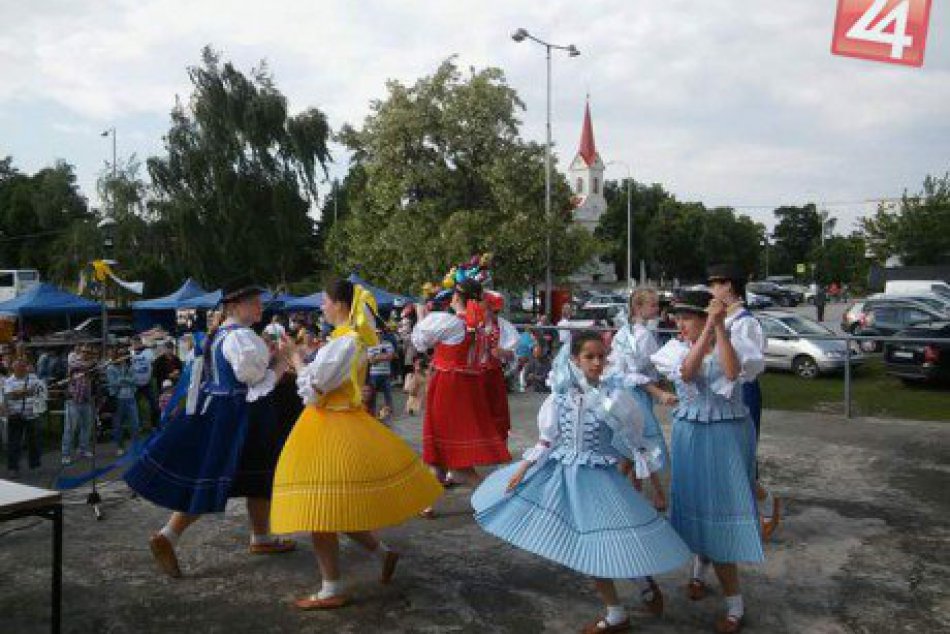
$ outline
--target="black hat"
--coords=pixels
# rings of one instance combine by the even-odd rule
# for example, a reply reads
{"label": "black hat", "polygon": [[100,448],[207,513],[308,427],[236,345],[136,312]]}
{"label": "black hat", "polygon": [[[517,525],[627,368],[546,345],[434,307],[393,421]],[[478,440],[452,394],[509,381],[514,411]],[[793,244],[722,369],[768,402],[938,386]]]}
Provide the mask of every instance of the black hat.
{"label": "black hat", "polygon": [[748,279],[748,275],[737,265],[732,263],[711,264],[708,269],[707,281],[721,280],[730,281],[739,284],[744,284]]}
{"label": "black hat", "polygon": [[702,290],[687,290],[682,292],[678,298],[674,300],[668,311],[670,313],[686,313],[705,314],[708,306],[713,297],[708,291]]}
{"label": "black hat", "polygon": [[254,284],[248,276],[244,275],[234,278],[223,286],[221,304],[237,302],[249,297],[262,294],[267,291],[264,287]]}

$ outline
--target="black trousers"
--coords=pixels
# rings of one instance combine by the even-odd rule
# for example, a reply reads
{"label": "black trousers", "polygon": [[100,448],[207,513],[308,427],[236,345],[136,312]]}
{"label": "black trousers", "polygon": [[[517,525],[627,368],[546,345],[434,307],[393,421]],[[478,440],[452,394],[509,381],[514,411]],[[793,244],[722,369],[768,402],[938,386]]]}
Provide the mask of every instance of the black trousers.
{"label": "black trousers", "polygon": [[39,468],[41,461],[41,449],[39,439],[39,420],[35,418],[28,418],[18,415],[13,415],[8,418],[9,441],[7,451],[7,465],[9,470],[14,471],[19,470],[19,464],[21,459],[23,442],[25,438],[28,452],[28,462],[31,469]]}

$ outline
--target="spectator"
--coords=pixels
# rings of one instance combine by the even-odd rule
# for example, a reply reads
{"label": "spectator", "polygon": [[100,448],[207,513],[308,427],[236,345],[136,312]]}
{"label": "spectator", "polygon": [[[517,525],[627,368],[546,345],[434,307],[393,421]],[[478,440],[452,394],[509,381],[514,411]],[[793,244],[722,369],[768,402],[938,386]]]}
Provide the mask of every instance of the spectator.
{"label": "spectator", "polygon": [[573,314],[572,308],[570,304],[566,304],[562,307],[561,318],[556,325],[559,327],[558,334],[559,346],[561,347],[565,346],[570,347],[571,339],[571,331],[567,328],[570,324],[570,320]]}
{"label": "spectator", "polygon": [[47,349],[41,353],[37,361],[36,372],[37,377],[47,383],[51,381],[54,377],[55,366],[56,362],[56,354],[51,350]]}
{"label": "spectator", "polygon": [[145,346],[141,339],[137,337],[133,341],[133,348],[131,358],[131,366],[136,386],[136,397],[140,399],[144,398],[147,403],[151,424],[157,428],[160,416],[158,410],[157,399],[153,385],[153,369],[154,355],[153,351]]}
{"label": "spectator", "polygon": [[171,380],[165,380],[161,386],[161,392],[159,398],[159,407],[162,413],[164,413],[174,393],[174,385]]}
{"label": "spectator", "polygon": [[185,333],[180,340],[180,348],[179,357],[184,364],[186,364],[193,360],[195,355],[195,340],[194,335],[190,333]]}
{"label": "spectator", "polygon": [[421,413],[427,386],[428,374],[428,365],[424,356],[420,355],[415,357],[413,370],[406,375],[404,386],[404,390],[407,394],[407,398],[405,406],[405,412],[410,415],[416,415]]}
{"label": "spectator", "polygon": [[19,477],[19,467],[23,444],[25,439],[28,456],[28,465],[31,470],[37,470],[41,464],[41,451],[37,412],[40,408],[38,402],[41,398],[45,398],[45,386],[37,376],[29,372],[29,360],[24,356],[19,356],[12,363],[13,374],[4,379],[2,388],[4,408],[8,419],[8,430],[7,463],[10,479]]}
{"label": "spectator", "polygon": [[116,455],[123,456],[123,423],[129,427],[131,443],[133,448],[137,440],[140,426],[138,409],[136,399],[136,380],[129,362],[122,358],[121,350],[116,350],[113,354],[113,359],[106,371],[107,383],[110,394],[115,400],[115,411],[113,415],[113,439],[116,445]]}
{"label": "spectator", "polygon": [[153,363],[153,371],[156,384],[159,386],[163,385],[166,380],[177,382],[182,370],[183,366],[182,362],[175,353],[175,346],[173,341],[169,340],[162,347],[162,353],[157,357]]}
{"label": "spectator", "polygon": [[[391,383],[391,363],[395,355],[395,347],[389,338],[385,337],[380,329],[376,329],[379,336],[379,344],[368,349],[368,360],[370,364],[369,377],[369,384],[373,390],[371,411],[375,416],[378,393],[382,392],[385,404],[391,416],[394,407]],[[390,424],[392,420],[381,419],[384,424]]]}
{"label": "spectator", "polygon": [[92,457],[90,443],[93,421],[92,388],[91,371],[94,366],[94,359],[85,346],[79,346],[68,354],[67,364],[68,380],[66,410],[62,443],[62,463],[65,467],[72,463],[72,442],[78,430],[78,447],[80,456],[84,458]]}
{"label": "spectator", "polygon": [[533,349],[532,354],[532,358],[525,367],[524,373],[526,385],[537,393],[546,393],[551,391],[547,383],[547,379],[551,369],[551,362],[550,357],[541,345],[536,345]]}
{"label": "spectator", "polygon": [[278,315],[274,315],[271,321],[264,329],[264,338],[272,341],[279,342],[287,332],[281,321],[281,317]]}
{"label": "spectator", "polygon": [[818,284],[814,296],[814,301],[816,312],[816,318],[818,322],[823,322],[826,302],[827,299],[823,285]]}

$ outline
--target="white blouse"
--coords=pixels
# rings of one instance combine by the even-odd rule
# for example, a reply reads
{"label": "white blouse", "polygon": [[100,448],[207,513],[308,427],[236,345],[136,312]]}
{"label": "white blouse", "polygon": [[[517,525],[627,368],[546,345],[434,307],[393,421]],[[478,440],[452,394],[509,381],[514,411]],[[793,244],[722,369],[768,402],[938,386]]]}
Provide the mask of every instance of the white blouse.
{"label": "white blouse", "polygon": [[317,402],[320,396],[324,395],[339,387],[349,378],[353,364],[359,351],[355,335],[350,334],[332,339],[319,349],[315,357],[297,377],[297,386],[298,394],[306,406]]}
{"label": "white blouse", "polygon": [[742,382],[753,382],[765,369],[765,353],[767,341],[759,321],[755,317],[747,316],[737,319],[735,313],[725,318],[725,326],[730,336],[730,340],[736,352],[740,365],[740,375],[738,380]]}
{"label": "white blouse", "polygon": [[466,326],[464,321],[456,315],[445,312],[433,312],[417,323],[412,332],[411,341],[417,350],[424,351],[433,348],[436,344],[457,345],[464,340],[466,333]]}
{"label": "white blouse", "polygon": [[271,355],[266,343],[250,328],[242,327],[226,332],[221,345],[221,350],[224,357],[231,366],[238,381],[248,386],[247,402],[253,402],[269,394],[274,388],[276,384],[276,375],[270,367]]}
{"label": "white blouse", "polygon": [[625,385],[640,386],[659,381],[659,375],[650,358],[654,354],[660,349],[659,345],[654,334],[642,324],[636,323],[621,329],[613,340],[608,362],[610,371],[623,377]]}

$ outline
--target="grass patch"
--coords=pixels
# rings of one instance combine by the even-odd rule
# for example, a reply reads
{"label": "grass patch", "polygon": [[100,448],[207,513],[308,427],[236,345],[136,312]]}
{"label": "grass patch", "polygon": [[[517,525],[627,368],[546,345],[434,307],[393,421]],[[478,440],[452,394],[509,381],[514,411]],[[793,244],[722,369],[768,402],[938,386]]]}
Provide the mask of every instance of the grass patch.
{"label": "grass patch", "polygon": [[[947,386],[905,385],[900,379],[885,374],[883,361],[879,358],[871,358],[862,366],[852,371],[852,415],[939,421],[950,421],[950,390]],[[802,379],[790,373],[770,370],[761,377],[764,407],[772,409],[844,414],[844,379],[841,373],[822,376],[812,380]]]}

